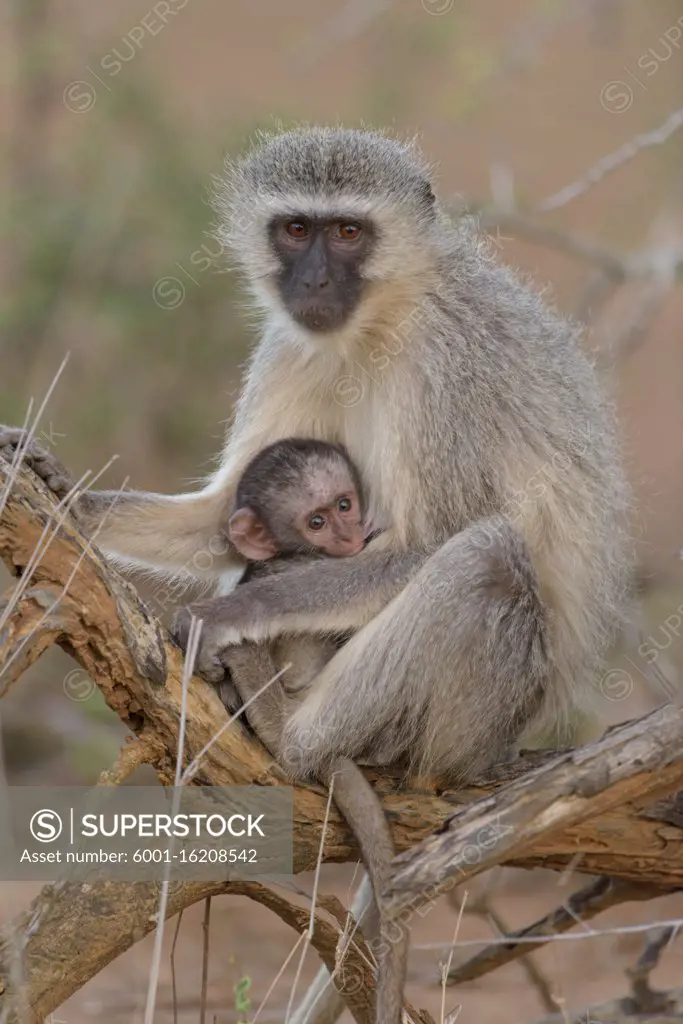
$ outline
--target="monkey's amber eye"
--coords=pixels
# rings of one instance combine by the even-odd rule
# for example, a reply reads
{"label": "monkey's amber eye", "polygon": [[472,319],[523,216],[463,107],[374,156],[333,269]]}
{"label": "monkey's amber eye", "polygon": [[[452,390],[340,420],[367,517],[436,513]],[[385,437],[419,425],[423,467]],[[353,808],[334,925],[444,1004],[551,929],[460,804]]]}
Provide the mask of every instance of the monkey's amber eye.
{"label": "monkey's amber eye", "polygon": [[315,514],[309,518],[308,523],[308,528],[313,531],[317,532],[324,528],[326,524],[325,517],[319,514]]}
{"label": "monkey's amber eye", "polygon": [[300,221],[293,221],[286,224],[285,229],[286,233],[291,237],[297,239],[302,239],[308,237],[309,230],[307,225]]}
{"label": "monkey's amber eye", "polygon": [[338,235],[342,240],[349,241],[355,240],[360,236],[362,228],[354,223],[343,223],[338,226]]}
{"label": "monkey's amber eye", "polygon": [[341,512],[346,512],[350,511],[352,506],[352,502],[350,498],[346,497],[342,498],[338,501],[338,510]]}

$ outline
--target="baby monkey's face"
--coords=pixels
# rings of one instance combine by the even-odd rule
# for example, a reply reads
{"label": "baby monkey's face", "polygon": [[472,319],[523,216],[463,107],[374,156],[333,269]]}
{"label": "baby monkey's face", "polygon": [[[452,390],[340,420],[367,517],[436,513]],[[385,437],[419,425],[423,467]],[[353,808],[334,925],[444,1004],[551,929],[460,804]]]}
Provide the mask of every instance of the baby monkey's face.
{"label": "baby monkey's face", "polygon": [[348,557],[357,554],[363,549],[366,531],[363,520],[360,500],[351,479],[345,481],[341,490],[338,485],[328,489],[322,484],[316,489],[318,493],[311,495],[311,500],[305,502],[305,506],[297,518],[296,527],[305,543],[332,557]]}
{"label": "baby monkey's face", "polygon": [[244,557],[253,561],[265,561],[279,555],[313,555],[316,551],[327,556],[341,558],[356,555],[363,549],[368,530],[364,522],[364,504],[360,481],[353,465],[339,448],[314,441],[285,440],[265,449],[261,461],[247,468],[238,489],[240,505],[229,519],[229,536],[235,547]]}

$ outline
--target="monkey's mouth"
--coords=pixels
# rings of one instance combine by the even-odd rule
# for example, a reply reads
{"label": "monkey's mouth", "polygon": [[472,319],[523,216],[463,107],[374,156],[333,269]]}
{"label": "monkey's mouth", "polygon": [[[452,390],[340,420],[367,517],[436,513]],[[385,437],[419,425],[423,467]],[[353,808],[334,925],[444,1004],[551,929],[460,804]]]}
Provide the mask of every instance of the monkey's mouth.
{"label": "monkey's mouth", "polygon": [[364,539],[360,540],[362,541],[357,542],[349,547],[345,553],[345,557],[353,556],[358,554],[364,549],[365,545]]}
{"label": "monkey's mouth", "polygon": [[322,332],[334,330],[340,328],[348,318],[348,313],[339,304],[333,303],[327,304],[299,303],[289,310],[294,321],[314,332]]}
{"label": "monkey's mouth", "polygon": [[352,557],[363,552],[365,545],[365,541],[361,540],[360,542],[349,543],[340,549],[336,548],[332,548],[325,551],[326,554],[330,557],[343,558]]}

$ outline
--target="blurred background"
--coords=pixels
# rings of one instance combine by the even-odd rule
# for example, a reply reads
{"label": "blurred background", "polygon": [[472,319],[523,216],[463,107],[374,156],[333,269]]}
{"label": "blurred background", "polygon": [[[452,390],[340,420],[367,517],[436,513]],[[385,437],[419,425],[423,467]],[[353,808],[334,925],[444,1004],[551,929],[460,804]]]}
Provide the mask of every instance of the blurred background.
{"label": "blurred background", "polygon": [[[254,130],[306,121],[389,127],[402,134],[417,134],[436,168],[438,191],[455,209],[478,210],[502,257],[548,288],[556,304],[586,323],[586,342],[616,398],[633,489],[641,607],[601,683],[600,721],[576,723],[579,740],[677,696],[683,665],[683,130],[683,2],[677,0],[355,0],[222,3],[218,0],[122,0],[108,5],[76,0],[6,0],[0,46],[2,183],[0,422],[21,424],[31,395],[40,402],[67,351],[71,353],[37,434],[73,472],[97,471],[118,454],[103,483],[170,491],[186,489],[210,469],[233,405],[250,339],[248,314],[212,231],[208,192],[225,156],[245,148]],[[124,732],[89,680],[62,652],[51,651],[2,701],[2,744],[10,783],[92,783],[115,756]],[[549,992],[572,1007],[623,993],[623,969],[639,950],[640,936],[621,935],[555,945],[537,956],[545,982],[517,963],[448,994],[479,1022],[536,1019],[549,1011]],[[217,1021],[241,1020],[232,986],[247,978],[257,1007],[291,947],[293,936],[278,920],[244,900],[226,900],[214,910],[209,1009]],[[138,1020],[144,1000],[149,948],[146,943],[105,971],[63,1008],[63,1020]],[[484,883],[506,923],[517,928],[563,899],[556,875],[505,871]],[[179,938],[179,1019],[196,1021],[201,953],[199,916],[187,913]],[[409,997],[436,1013],[440,1004],[437,949],[413,949]],[[451,941],[456,911],[444,904],[418,924],[414,945]],[[632,906],[601,917],[600,926],[683,914],[683,901]],[[261,1014],[262,1020],[283,1020],[292,975],[286,972]],[[490,936],[490,913],[465,914],[460,938]],[[0,916],[23,905],[29,889],[3,886]],[[169,976],[163,976],[158,1020],[173,1020]],[[343,899],[351,872],[338,867],[325,876]]]}

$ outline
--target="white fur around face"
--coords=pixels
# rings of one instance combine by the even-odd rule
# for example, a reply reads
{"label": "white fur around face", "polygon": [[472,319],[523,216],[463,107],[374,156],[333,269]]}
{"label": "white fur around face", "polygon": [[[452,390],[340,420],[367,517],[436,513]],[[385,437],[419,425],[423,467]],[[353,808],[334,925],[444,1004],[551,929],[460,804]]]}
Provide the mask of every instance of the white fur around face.
{"label": "white fur around face", "polygon": [[[379,370],[370,357],[372,338],[343,338],[344,346],[328,335],[304,340],[273,324],[259,347],[232,434],[226,445],[223,463],[208,487],[217,491],[234,488],[244,467],[261,448],[285,437],[310,437],[344,444],[360,473],[366,496],[369,517],[375,530],[385,530],[395,524],[396,510],[409,517],[411,488],[407,477],[396,501],[396,481],[407,473],[406,454],[401,452],[402,419],[411,383],[410,359],[407,348]],[[400,523],[399,536],[405,532]]]}

